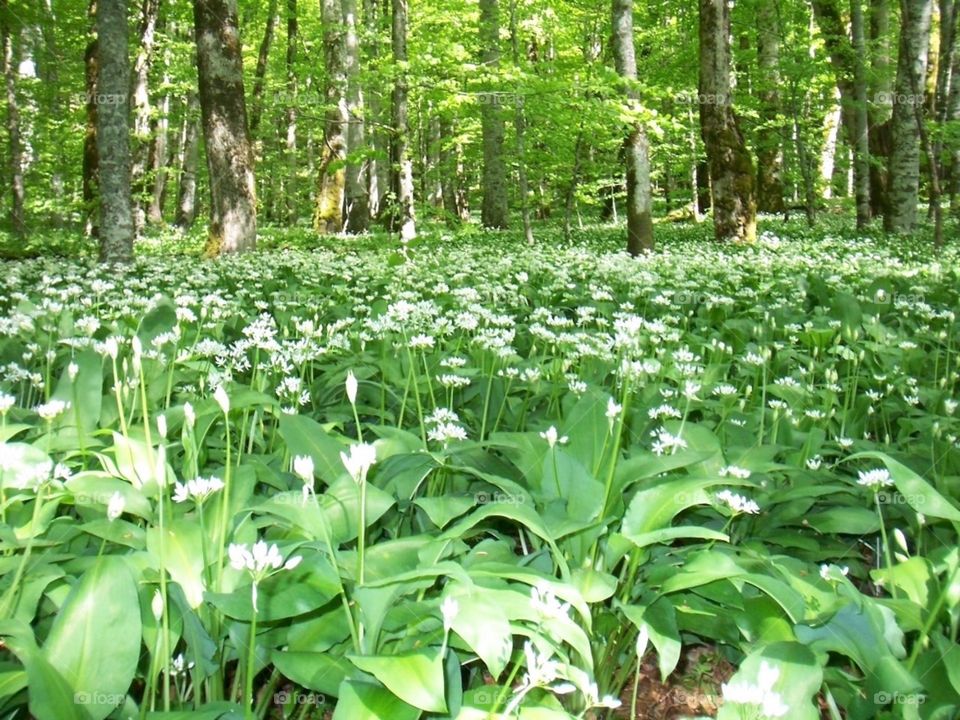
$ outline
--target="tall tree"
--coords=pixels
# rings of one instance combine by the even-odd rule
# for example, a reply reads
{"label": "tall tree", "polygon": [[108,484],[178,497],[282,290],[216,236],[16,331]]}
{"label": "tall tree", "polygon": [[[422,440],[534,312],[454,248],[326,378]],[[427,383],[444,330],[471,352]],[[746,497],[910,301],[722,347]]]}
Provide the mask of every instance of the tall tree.
{"label": "tall tree", "polygon": [[286,190],[285,197],[287,221],[292,223],[295,219],[297,191],[297,119],[298,78],[296,71],[297,45],[299,41],[297,0],[287,0],[287,36],[286,59],[286,86],[287,94],[285,112],[286,135],[284,147],[287,163]]}
{"label": "tall tree", "polygon": [[[626,167],[627,213],[627,249],[632,256],[653,248],[652,197],[650,182],[650,163],[647,137],[643,125],[636,119],[632,124],[623,145],[623,154]],[[612,29],[614,58],[617,72],[623,80],[625,97],[632,111],[637,113],[640,109],[639,95],[636,88],[637,76],[637,67],[633,34],[633,0],[612,0]]]}
{"label": "tall tree", "polygon": [[134,194],[134,225],[137,232],[143,227],[147,214],[145,199],[148,193],[147,172],[150,166],[150,157],[152,130],[152,111],[149,81],[153,60],[157,26],[160,8],[160,0],[143,0],[138,31],[138,47],[133,65],[133,80],[131,91],[134,118],[131,175],[131,181]]}
{"label": "tall tree", "polygon": [[348,119],[345,95],[346,79],[344,72],[344,46],[342,34],[342,13],[339,0],[321,0],[321,10],[323,29],[323,44],[326,79],[325,95],[326,107],[323,147],[320,164],[313,226],[318,233],[339,233],[343,227],[343,210],[345,183],[344,161],[346,157],[346,139],[344,133]]}
{"label": "tall tree", "polygon": [[910,232],[914,228],[919,197],[920,165],[920,120],[923,115],[917,111],[924,106],[923,88],[926,76],[932,13],[932,0],[901,0],[901,27],[892,122],[893,144],[889,164],[890,187],[888,211],[884,219],[884,226],[888,231],[902,233]]}
{"label": "tall tree", "polygon": [[263,97],[264,93],[267,65],[278,19],[277,0],[269,0],[265,30],[259,48],[254,76],[254,82],[252,92],[250,116],[250,135],[255,135],[259,127],[260,121],[262,115],[264,102]]}
{"label": "tall tree", "polygon": [[[531,245],[534,241],[529,204],[529,187],[527,171],[526,148],[526,121],[523,95],[517,95],[514,99],[514,114],[515,146],[518,169],[518,189],[520,197],[520,208],[525,240]],[[517,0],[510,0],[510,31],[512,58],[514,66],[519,72],[520,64],[519,39],[517,15]]]}
{"label": "tall tree", "polygon": [[[502,93],[486,92],[481,95],[481,113],[483,156],[481,223],[488,228],[506,228],[508,224],[508,205],[506,167],[504,156],[505,125],[502,108]],[[479,0],[480,16],[479,36],[481,49],[480,60],[488,77],[493,78],[500,65],[500,32],[498,0]]]}
{"label": "tall tree", "polygon": [[864,10],[862,0],[851,0],[851,30],[854,58],[854,70],[853,83],[855,107],[852,115],[854,122],[852,133],[854,137],[854,175],[857,227],[863,229],[871,220],[870,185],[869,110],[868,99]]}
{"label": "tall tree", "polygon": [[342,10],[344,33],[344,53],[346,84],[346,105],[348,118],[347,131],[347,149],[348,155],[345,174],[346,231],[353,233],[361,233],[368,229],[369,221],[369,211],[364,106],[360,75],[360,56],[357,29],[357,0],[342,0]]}
{"label": "tall tree", "polygon": [[390,212],[390,227],[393,232],[398,230],[403,241],[412,240],[416,235],[414,204],[414,187],[409,145],[408,103],[407,50],[407,0],[392,0],[391,5],[392,20],[391,37],[392,54],[397,73],[394,83],[392,98],[391,182],[395,205]]}
{"label": "tall tree", "polygon": [[199,157],[200,114],[198,97],[192,92],[188,98],[184,114],[184,125],[182,133],[181,150],[179,161],[179,180],[175,218],[175,223],[178,227],[186,229],[192,226],[196,218],[197,206],[196,198],[197,190],[197,173]]}
{"label": "tall tree", "polygon": [[758,211],[774,213],[784,212],[782,172],[783,160],[781,137],[783,130],[779,120],[781,112],[779,87],[781,82],[780,71],[780,31],[777,4],[768,0],[760,0],[756,7],[757,13],[757,47],[760,91],[759,98],[763,116],[762,123],[757,135],[757,158],[758,162],[757,195]]}
{"label": "tall tree", "polygon": [[127,262],[132,259],[134,231],[132,212],[129,109],[130,65],[127,46],[128,36],[126,0],[97,0],[96,23],[98,40],[99,72],[97,96],[97,145],[99,164],[100,221],[99,232],[101,262]]}
{"label": "tall tree", "polygon": [[2,45],[3,71],[5,82],[6,116],[6,126],[8,138],[8,159],[11,196],[10,223],[13,233],[18,236],[25,235],[24,199],[25,193],[23,171],[23,152],[21,140],[20,118],[16,84],[16,75],[17,71],[12,34],[10,24],[11,16],[7,0],[0,0],[0,45]]}
{"label": "tall tree", "polygon": [[732,106],[731,87],[730,31],[730,9],[727,0],[699,0],[699,86],[701,131],[710,167],[712,201],[716,239],[723,241],[754,242],[756,235],[755,170]]}
{"label": "tall tree", "polygon": [[193,0],[198,69],[199,98],[210,188],[210,224],[205,253],[210,256],[254,249],[256,242],[256,212],[253,156],[248,132],[243,80],[241,49],[236,0]]}

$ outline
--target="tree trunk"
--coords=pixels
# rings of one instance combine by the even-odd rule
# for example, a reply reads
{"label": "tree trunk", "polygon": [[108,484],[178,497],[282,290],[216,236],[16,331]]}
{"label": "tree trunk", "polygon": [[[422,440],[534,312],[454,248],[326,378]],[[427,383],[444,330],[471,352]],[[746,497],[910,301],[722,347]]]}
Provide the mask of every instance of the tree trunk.
{"label": "tree trunk", "polygon": [[863,228],[871,221],[869,124],[866,67],[866,52],[864,18],[862,0],[851,0],[851,31],[854,56],[854,76],[853,81],[855,106],[853,114],[854,120],[853,133],[855,137],[853,148],[853,174],[856,203],[857,228]]}
{"label": "tree trunk", "polygon": [[[390,144],[389,135],[383,130],[388,121],[384,116],[387,106],[382,93],[382,85],[373,80],[368,84],[365,99],[367,115],[373,123],[365,128],[372,151],[368,163],[368,205],[371,218],[379,218],[384,207],[384,197],[390,191],[391,177],[389,162],[390,156]],[[381,11],[376,0],[363,0],[363,6],[365,34],[364,51],[364,62],[367,68],[379,68],[379,58],[381,54],[381,38],[385,13]]]}
{"label": "tree trunk", "polygon": [[732,106],[731,93],[730,32],[729,6],[726,0],[699,0],[700,94],[700,111],[701,131],[710,165],[712,200],[716,239],[722,241],[754,242],[756,238],[755,170]]}
{"label": "tree trunk", "polygon": [[[500,229],[508,227],[508,206],[506,168],[503,149],[505,130],[502,106],[503,94],[496,92],[485,92],[480,95],[483,157],[481,222],[485,228]],[[499,14],[498,0],[479,0],[480,16],[479,36],[481,49],[480,60],[487,77],[486,85],[496,84],[500,61]]]}
{"label": "tree trunk", "polygon": [[8,137],[8,159],[10,176],[11,194],[10,223],[14,236],[22,237],[26,234],[24,209],[24,201],[25,193],[23,171],[23,155],[20,131],[20,119],[16,88],[16,80],[17,66],[9,22],[10,15],[7,0],[0,0],[0,42],[2,49],[7,109],[6,126]]}
{"label": "tree trunk", "polygon": [[345,95],[346,83],[344,72],[344,43],[341,35],[342,19],[340,0],[322,0],[321,9],[323,28],[323,40],[326,81],[325,93],[326,107],[324,141],[319,170],[316,203],[313,222],[314,228],[320,234],[331,234],[340,232],[343,228],[343,207],[344,197],[346,142],[344,131],[348,119]]}
{"label": "tree trunk", "polygon": [[407,0],[391,0],[392,18],[391,44],[394,63],[399,69],[394,85],[392,100],[392,127],[393,135],[391,147],[392,191],[394,195],[394,206],[390,212],[390,229],[394,232],[398,230],[402,241],[407,243],[416,236],[414,205],[414,183],[408,145],[409,134],[407,100],[408,91],[407,64]]}
{"label": "tree trunk", "polygon": [[893,144],[889,164],[889,211],[884,219],[885,229],[891,232],[907,233],[912,231],[916,223],[916,215],[919,196],[920,164],[920,130],[918,120],[917,106],[923,107],[924,101],[922,90],[926,75],[933,0],[902,0],[902,21],[892,121]]}
{"label": "tree trunk", "polygon": [[342,0],[345,50],[344,54],[347,89],[346,100],[348,119],[346,143],[348,154],[345,176],[346,230],[351,233],[361,233],[367,230],[369,225],[369,211],[364,108],[363,96],[360,81],[360,58],[357,31],[357,0]]}
{"label": "tree trunk", "polygon": [[186,111],[184,137],[182,144],[182,163],[179,175],[179,182],[175,223],[178,227],[186,229],[192,226],[196,217],[196,211],[197,171],[199,159],[199,129],[200,125],[199,110],[199,102],[196,94],[191,94],[188,99]]}
{"label": "tree trunk", "polygon": [[833,197],[833,181],[836,164],[836,156],[840,127],[842,120],[842,93],[834,87],[834,104],[827,113],[824,118],[822,134],[823,141],[820,159],[820,176],[822,189],[821,194],[824,199],[829,199]]}
{"label": "tree trunk", "polygon": [[[153,184],[151,198],[147,214],[147,219],[150,224],[159,225],[163,223],[163,201],[167,178],[170,102],[170,91],[165,91],[159,107],[159,115],[152,123],[152,136],[149,165],[153,174]],[[171,56],[167,50],[164,59],[163,87],[169,87],[171,80],[170,70]]]}
{"label": "tree trunk", "polygon": [[132,214],[129,109],[130,68],[127,41],[128,32],[125,0],[98,0],[96,10],[99,58],[98,91],[95,100],[98,104],[97,115],[97,140],[100,199],[100,261],[105,262],[128,262],[132,259],[134,231]]}
{"label": "tree trunk", "polygon": [[287,29],[286,74],[287,98],[285,121],[286,128],[285,149],[287,164],[286,176],[287,190],[284,197],[287,223],[295,222],[297,207],[297,111],[298,81],[296,73],[296,56],[298,37],[298,23],[297,0],[287,0]]}
{"label": "tree trunk", "polygon": [[131,181],[134,195],[133,200],[134,231],[139,232],[146,220],[146,199],[148,195],[147,172],[149,166],[151,141],[151,107],[149,91],[149,76],[152,62],[160,4],[159,0],[143,0],[138,37],[139,45],[133,67],[133,84],[131,90],[134,117],[132,154]]}
{"label": "tree trunk", "polygon": [[99,237],[99,211],[96,205],[98,194],[98,168],[99,158],[97,148],[97,127],[98,123],[97,102],[99,71],[99,55],[97,38],[93,37],[87,45],[84,56],[86,93],[85,100],[85,128],[82,165],[82,193],[85,216],[85,232],[90,237]]}
{"label": "tree trunk", "polygon": [[199,98],[210,188],[210,224],[205,253],[211,256],[254,249],[256,242],[256,210],[253,156],[248,131],[243,82],[241,46],[237,17],[236,0],[194,0],[195,33],[198,57]]}
{"label": "tree trunk", "polygon": [[265,31],[259,47],[257,62],[254,74],[254,81],[251,98],[250,121],[250,133],[253,137],[258,130],[263,110],[263,98],[267,66],[278,17],[277,6],[277,0],[270,0],[268,7]]}
{"label": "tree trunk", "polygon": [[781,81],[779,69],[779,23],[777,6],[773,2],[761,1],[757,8],[757,39],[760,90],[759,98],[764,121],[757,133],[758,179],[757,186],[758,210],[763,212],[780,213],[784,211],[783,186],[783,155],[781,145],[781,134],[783,130],[779,118],[781,113],[779,87]]}
{"label": "tree trunk", "polygon": [[[622,149],[626,166],[627,212],[627,250],[632,256],[653,248],[654,241],[651,209],[652,205],[648,140],[641,122],[635,121],[629,129]],[[612,0],[612,24],[613,50],[616,70],[623,82],[623,94],[628,108],[635,113],[641,111],[639,96],[636,88],[637,70],[633,33],[633,0]]]}
{"label": "tree trunk", "polygon": [[[525,140],[526,120],[524,109],[523,96],[518,94],[514,98],[514,116],[515,140],[518,168],[518,188],[520,196],[520,208],[525,240],[529,244],[534,243],[529,205],[529,185],[527,173]],[[517,0],[511,0],[510,9],[510,32],[513,63],[518,72],[520,67],[519,40],[517,22]]]}

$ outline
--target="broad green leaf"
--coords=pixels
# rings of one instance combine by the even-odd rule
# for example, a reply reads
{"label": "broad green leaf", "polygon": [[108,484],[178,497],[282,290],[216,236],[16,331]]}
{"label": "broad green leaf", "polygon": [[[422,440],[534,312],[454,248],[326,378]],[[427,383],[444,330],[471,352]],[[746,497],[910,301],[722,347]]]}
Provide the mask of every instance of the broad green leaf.
{"label": "broad green leaf", "polygon": [[927,517],[947,519],[956,522],[960,521],[960,510],[914,471],[884,453],[873,451],[867,451],[848,456],[847,461],[867,458],[881,461],[886,466],[897,488],[911,508]]}
{"label": "broad green leaf", "polygon": [[314,460],[316,474],[329,486],[345,474],[346,471],[339,454],[348,450],[347,446],[334,438],[318,423],[310,418],[302,415],[281,414],[279,421],[278,431],[285,442],[292,456],[309,456]]}
{"label": "broad green leaf", "polygon": [[271,660],[279,672],[297,684],[309,689],[329,695],[336,695],[341,684],[350,673],[354,672],[349,663],[343,658],[327,652],[293,652],[276,650],[271,656]]}
{"label": "broad green leaf", "polygon": [[202,545],[204,541],[199,524],[186,519],[170,520],[164,530],[161,543],[161,535],[159,527],[152,527],[147,530],[147,548],[157,568],[165,568],[173,580],[181,586],[192,609],[201,606],[205,589],[203,577],[203,558]]}
{"label": "broad green leaf", "polygon": [[423,711],[406,703],[387,689],[373,683],[356,680],[346,679],[341,684],[337,694],[339,698],[332,720],[411,720],[417,720]]}
{"label": "broad green leaf", "polygon": [[681,649],[681,641],[674,607],[668,598],[661,598],[649,605],[624,606],[620,607],[626,616],[638,629],[645,625],[648,630],[650,639],[658,654],[658,664],[662,683],[673,672],[679,661]]}
{"label": "broad green leaf", "polygon": [[126,563],[118,557],[107,556],[100,558],[84,573],[55,618],[42,651],[46,660],[59,671],[75,693],[91,698],[83,707],[93,720],[102,720],[122,702],[135,675],[140,651],[141,626],[140,609],[136,583]]}
{"label": "broad green leaf", "polygon": [[386,686],[391,692],[406,703],[427,712],[446,712],[447,708],[445,699],[443,661],[438,648],[429,648],[421,650],[390,655],[372,656],[348,655],[349,660],[362,671],[370,673]]}
{"label": "broad green leaf", "polygon": [[[785,716],[793,720],[819,720],[820,714],[813,700],[823,681],[823,672],[815,654],[803,644],[792,642],[778,642],[763,646],[746,657],[729,684],[757,686],[761,684],[762,668],[769,668],[771,679],[776,675],[772,685],[763,689],[779,695],[781,704],[789,708]],[[725,700],[720,709],[716,720],[740,720],[744,717],[759,717],[759,706]]]}

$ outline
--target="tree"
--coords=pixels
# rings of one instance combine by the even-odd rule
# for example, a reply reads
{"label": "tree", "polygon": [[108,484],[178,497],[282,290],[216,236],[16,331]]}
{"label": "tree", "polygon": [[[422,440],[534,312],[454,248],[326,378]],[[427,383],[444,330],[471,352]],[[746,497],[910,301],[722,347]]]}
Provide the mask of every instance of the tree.
{"label": "tree", "polygon": [[901,28],[893,109],[892,128],[893,143],[889,163],[890,186],[888,211],[884,219],[884,227],[890,232],[907,233],[914,228],[919,197],[920,165],[920,121],[922,114],[917,111],[924,106],[923,89],[926,75],[933,0],[901,0]]}
{"label": "tree", "polygon": [[412,240],[416,235],[414,207],[412,165],[408,148],[408,80],[405,66],[407,62],[407,0],[392,0],[391,6],[392,16],[391,41],[393,58],[397,71],[392,97],[391,185],[394,196],[394,205],[391,209],[389,226],[392,231],[399,231],[402,241]]}
{"label": "tree", "polygon": [[853,89],[855,106],[852,114],[853,122],[852,133],[854,137],[854,174],[857,227],[864,228],[871,220],[870,185],[870,160],[868,98],[864,17],[862,0],[851,0],[851,29],[854,59]]}
{"label": "tree", "polygon": [[241,48],[235,0],[194,0],[195,37],[197,50],[199,98],[210,188],[210,222],[205,254],[212,256],[254,249],[256,242],[256,213],[253,156],[248,131],[243,82]]}
{"label": "tree", "polygon": [[97,132],[96,137],[98,156],[100,208],[100,261],[105,262],[128,262],[132,259],[134,231],[132,211],[129,109],[129,89],[130,67],[127,42],[128,32],[125,0],[98,0],[96,10],[99,64],[99,75],[97,85]]}
{"label": "tree", "polygon": [[346,78],[344,74],[344,43],[341,35],[342,19],[340,0],[321,0],[321,10],[323,29],[323,45],[326,80],[325,96],[326,106],[325,124],[313,225],[318,234],[339,233],[343,227],[343,209],[345,185],[344,163],[347,150],[344,128],[348,121],[345,94]]}
{"label": "tree", "polygon": [[777,5],[769,0],[761,0],[756,5],[757,33],[757,46],[760,88],[759,97],[762,114],[761,125],[757,135],[757,198],[758,210],[764,212],[779,213],[784,211],[782,172],[783,156],[780,137],[782,129],[778,120],[781,112],[779,89],[781,80],[779,66],[780,31]]}
{"label": "tree", "polygon": [[7,0],[0,0],[0,45],[2,45],[3,67],[6,95],[6,126],[8,138],[8,160],[10,173],[11,201],[10,219],[12,232],[19,237],[26,233],[24,213],[24,197],[25,193],[23,171],[23,154],[20,130],[20,119],[16,87],[16,77],[15,56],[10,24],[10,13]]}
{"label": "tree", "polygon": [[360,56],[357,32],[357,0],[342,0],[342,9],[344,32],[344,56],[347,87],[346,92],[346,105],[348,117],[347,130],[347,159],[345,183],[346,222],[345,229],[352,233],[361,233],[367,230],[369,223],[368,181],[367,174],[364,108],[362,89],[360,82]]}
{"label": "tree", "polygon": [[712,203],[714,215],[715,237],[721,241],[753,242],[756,237],[755,171],[735,114],[733,110],[731,96],[730,19],[727,0],[699,0],[699,38],[700,60],[699,89],[701,134],[704,141],[710,169]]}
{"label": "tree", "polygon": [[[503,94],[495,92],[486,92],[481,95],[481,112],[483,155],[481,221],[484,227],[499,229],[508,227],[508,209],[506,167],[504,159],[504,148],[505,124],[501,107]],[[480,27],[481,63],[490,77],[494,76],[500,64],[499,9],[498,0],[480,0]]]}
{"label": "tree", "polygon": [[[634,121],[623,144],[623,155],[626,168],[627,212],[627,249],[630,254],[637,255],[642,251],[652,249],[654,244],[651,208],[652,204],[650,180],[650,167],[648,143],[643,125],[638,121]],[[617,72],[623,80],[625,99],[633,112],[639,111],[639,97],[635,86],[637,79],[637,69],[633,33],[633,0],[612,0],[612,29],[614,58]]]}

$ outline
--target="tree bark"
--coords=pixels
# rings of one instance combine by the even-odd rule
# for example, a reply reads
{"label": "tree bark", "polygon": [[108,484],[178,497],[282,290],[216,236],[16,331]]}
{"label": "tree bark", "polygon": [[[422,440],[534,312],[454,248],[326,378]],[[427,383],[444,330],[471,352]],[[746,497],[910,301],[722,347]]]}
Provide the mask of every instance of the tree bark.
{"label": "tree bark", "polygon": [[779,67],[779,21],[777,7],[774,2],[760,1],[757,8],[757,39],[760,90],[759,97],[762,112],[763,122],[757,134],[758,177],[757,188],[758,210],[763,212],[780,213],[784,211],[783,186],[783,156],[781,144],[782,127],[779,120],[781,113],[779,86],[781,81]]}
{"label": "tree bark", "polygon": [[855,137],[853,148],[854,156],[853,169],[857,224],[857,228],[863,228],[871,221],[870,184],[870,158],[869,135],[868,98],[866,63],[866,52],[864,18],[862,0],[851,0],[851,31],[854,56],[854,75],[853,82],[855,106],[853,114],[854,122],[853,133]]}
{"label": "tree bark", "polygon": [[98,168],[99,158],[97,148],[97,101],[99,70],[98,44],[95,34],[87,44],[84,56],[85,80],[85,128],[82,164],[82,193],[85,216],[85,230],[88,237],[99,237],[99,213],[96,203],[98,195]]}
{"label": "tree bark", "polygon": [[756,238],[755,170],[732,106],[731,91],[730,32],[729,6],[726,0],[699,0],[700,96],[700,112],[701,130],[710,166],[712,200],[716,240],[723,241],[753,242]]}
{"label": "tree bark", "polygon": [[[502,107],[504,95],[497,92],[485,92],[480,95],[483,156],[481,222],[485,228],[500,229],[508,227],[508,205],[506,168],[503,149],[505,133],[505,126]],[[499,10],[498,0],[479,0],[480,16],[479,34],[480,44],[480,61],[487,75],[487,87],[496,83],[500,63]]]}
{"label": "tree bark", "polygon": [[196,202],[197,180],[197,171],[199,159],[199,148],[200,122],[199,102],[196,94],[191,94],[188,99],[184,121],[185,125],[182,146],[182,161],[179,177],[179,182],[175,223],[178,227],[186,229],[192,226],[195,220],[197,209]]}
{"label": "tree bark", "polygon": [[277,0],[270,0],[268,7],[265,31],[259,47],[258,57],[254,75],[254,81],[251,98],[250,121],[250,132],[251,136],[255,135],[259,127],[263,109],[263,99],[267,66],[278,17],[277,6]]}
{"label": "tree bark", "polygon": [[918,121],[917,104],[922,109],[924,101],[922,90],[926,76],[933,0],[901,0],[902,21],[892,120],[893,143],[889,164],[889,210],[884,219],[885,229],[891,232],[910,233],[915,226],[919,193],[920,167],[920,130]]}
{"label": "tree bark", "polygon": [[[368,84],[365,99],[367,115],[371,120],[371,124],[366,128],[369,142],[372,150],[368,163],[368,204],[371,218],[379,218],[384,207],[384,198],[391,188],[390,155],[390,139],[385,130],[388,120],[384,117],[389,103],[385,103],[381,84],[373,80]],[[364,26],[367,41],[363,44],[365,65],[369,68],[379,68],[379,58],[381,54],[381,40],[385,13],[381,11],[376,0],[363,0]]]}
{"label": "tree bark", "polygon": [[320,234],[331,234],[340,232],[343,228],[343,209],[345,186],[345,174],[346,140],[344,133],[348,119],[345,95],[346,83],[344,72],[344,42],[341,34],[342,14],[339,0],[322,0],[321,9],[323,28],[323,41],[326,76],[325,98],[326,102],[324,141],[319,170],[316,203],[313,222],[314,228]]}
{"label": "tree bark", "polygon": [[243,83],[241,44],[238,25],[236,0],[194,0],[195,33],[196,37],[200,104],[210,189],[210,223],[205,252],[209,257],[254,249],[256,242],[256,210],[253,156],[247,126],[247,117]]}
{"label": "tree bark", "polygon": [[843,120],[842,93],[835,87],[834,92],[834,104],[825,115],[822,130],[823,143],[820,158],[820,168],[821,194],[824,199],[829,199],[833,197],[833,183],[836,164],[836,155],[841,125]]}
{"label": "tree bark", "polygon": [[360,80],[360,57],[357,30],[357,0],[342,0],[345,51],[344,55],[346,80],[346,103],[348,118],[346,143],[348,155],[345,176],[346,230],[351,233],[362,233],[368,229],[370,214],[369,210],[364,107],[363,95]]}
{"label": "tree bark", "polygon": [[133,83],[131,89],[134,116],[133,129],[131,180],[134,196],[133,215],[135,232],[139,232],[146,220],[146,209],[145,204],[149,191],[147,180],[147,171],[149,167],[151,142],[151,106],[149,90],[149,76],[153,60],[153,55],[160,4],[159,0],[143,0],[138,36],[139,45],[133,67]]}
{"label": "tree bark", "polygon": [[12,231],[15,236],[23,237],[26,233],[24,208],[25,202],[24,168],[19,109],[16,86],[17,66],[9,22],[10,14],[7,0],[0,0],[0,43],[2,50],[6,100],[6,126],[8,138],[8,163],[10,176],[11,196],[10,221]]}
{"label": "tree bark", "polygon": [[[650,181],[650,166],[648,142],[644,127],[639,121],[634,121],[624,141],[623,152],[626,167],[627,211],[627,250],[632,255],[637,255],[646,250],[651,250],[654,245],[652,217],[652,197]],[[639,94],[636,88],[637,76],[637,67],[633,34],[633,0],[612,0],[612,21],[613,51],[616,70],[624,85],[623,94],[627,105],[633,113],[641,110]]]}
{"label": "tree bark", "polygon": [[128,32],[125,0],[98,0],[96,10],[99,59],[98,91],[95,100],[97,104],[97,140],[100,199],[100,261],[105,262],[128,262],[132,259],[134,231],[132,212],[129,110],[130,68],[127,41]]}
{"label": "tree bark", "polygon": [[285,150],[287,165],[287,190],[284,197],[286,214],[288,223],[293,223],[296,217],[297,199],[297,114],[298,80],[296,73],[296,58],[298,38],[298,21],[297,0],[287,0],[287,37],[286,60],[286,80],[287,96],[285,116],[286,133],[285,142]]}
{"label": "tree bark", "polygon": [[[523,96],[517,94],[514,98],[514,113],[515,145],[518,167],[518,188],[520,196],[520,208],[525,240],[529,245],[534,242],[529,204],[529,185],[527,173],[525,138],[526,122]],[[511,0],[510,9],[510,31],[513,65],[519,71],[520,63],[519,40],[517,22],[517,0]]]}
{"label": "tree bark", "polygon": [[392,189],[394,196],[394,205],[390,213],[390,231],[399,231],[402,242],[408,242],[416,237],[414,202],[414,186],[411,161],[408,146],[408,82],[406,66],[407,60],[407,0],[391,0],[392,20],[391,40],[393,59],[398,71],[394,84],[392,99],[392,128],[393,134],[391,148]]}

